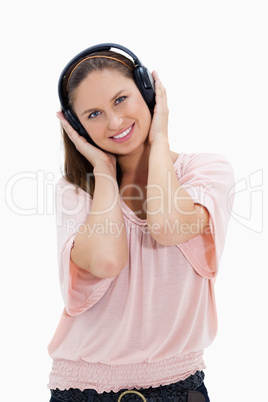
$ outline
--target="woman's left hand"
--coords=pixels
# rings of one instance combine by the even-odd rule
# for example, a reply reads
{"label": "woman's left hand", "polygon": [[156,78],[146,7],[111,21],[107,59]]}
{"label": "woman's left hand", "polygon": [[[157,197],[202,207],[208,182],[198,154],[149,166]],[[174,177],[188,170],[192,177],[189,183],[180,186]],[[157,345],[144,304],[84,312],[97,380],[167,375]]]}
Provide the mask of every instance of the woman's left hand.
{"label": "woman's left hand", "polygon": [[168,140],[168,116],[169,112],[167,102],[167,98],[166,91],[156,71],[152,73],[155,83],[156,105],[155,105],[153,117],[148,139],[150,144],[151,145],[155,140],[162,139]]}

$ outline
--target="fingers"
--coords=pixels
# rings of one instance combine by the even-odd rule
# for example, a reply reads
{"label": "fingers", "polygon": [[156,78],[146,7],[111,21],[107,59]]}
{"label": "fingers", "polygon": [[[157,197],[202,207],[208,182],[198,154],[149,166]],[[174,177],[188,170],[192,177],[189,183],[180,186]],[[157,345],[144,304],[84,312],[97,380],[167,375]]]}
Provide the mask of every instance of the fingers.
{"label": "fingers", "polygon": [[98,149],[97,148],[88,143],[86,139],[77,133],[77,132],[70,124],[65,118],[63,113],[61,112],[57,112],[57,116],[60,121],[63,128],[66,133],[75,146],[78,151],[79,151],[91,164],[94,158],[94,151]]}
{"label": "fingers", "polygon": [[149,137],[149,143],[153,143],[155,141],[159,139],[163,139],[166,141],[168,138],[168,118],[169,112],[167,104],[167,97],[165,88],[160,80],[158,73],[154,70],[152,74],[155,82],[155,97],[156,103],[152,122]]}
{"label": "fingers", "polygon": [[156,106],[162,107],[162,110],[168,111],[167,102],[167,97],[166,90],[161,81],[157,72],[155,71],[152,72],[152,73],[155,83],[156,104]]}
{"label": "fingers", "polygon": [[79,135],[65,118],[63,113],[61,112],[57,112],[56,117],[60,120],[61,124],[64,129],[66,133],[70,139],[74,144],[78,150],[79,145],[85,144],[87,143],[86,139]]}
{"label": "fingers", "polygon": [[77,150],[95,167],[98,163],[104,163],[102,162],[108,163],[112,162],[113,165],[116,165],[116,159],[114,155],[110,154],[99,149],[93,145],[88,142],[85,138],[80,135],[76,131],[65,118],[63,112],[57,112],[57,116],[60,121],[63,128],[70,139],[74,144]]}
{"label": "fingers", "polygon": [[165,93],[165,89],[161,81],[157,72],[155,71],[153,71],[152,74],[154,79],[156,90],[159,89],[162,91],[163,89]]}
{"label": "fingers", "polygon": [[159,76],[157,72],[154,70],[152,73],[153,78],[155,82],[158,80],[159,80]]}

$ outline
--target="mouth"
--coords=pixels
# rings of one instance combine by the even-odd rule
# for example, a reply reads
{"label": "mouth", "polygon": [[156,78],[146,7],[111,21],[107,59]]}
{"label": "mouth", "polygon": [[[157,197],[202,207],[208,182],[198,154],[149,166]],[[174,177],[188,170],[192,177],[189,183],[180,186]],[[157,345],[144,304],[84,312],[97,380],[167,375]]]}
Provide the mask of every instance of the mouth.
{"label": "mouth", "polygon": [[116,142],[124,142],[128,140],[131,136],[132,135],[135,123],[134,124],[130,126],[130,127],[116,135],[109,138]]}

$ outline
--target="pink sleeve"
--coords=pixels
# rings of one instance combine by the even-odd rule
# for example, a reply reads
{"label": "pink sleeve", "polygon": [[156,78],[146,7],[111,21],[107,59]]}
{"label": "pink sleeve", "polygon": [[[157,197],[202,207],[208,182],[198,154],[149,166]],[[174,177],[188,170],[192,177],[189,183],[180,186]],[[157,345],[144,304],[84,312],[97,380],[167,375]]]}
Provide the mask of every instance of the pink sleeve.
{"label": "pink sleeve", "polygon": [[204,154],[193,154],[185,156],[185,162],[181,168],[181,171],[177,171],[179,182],[189,194],[196,204],[200,204],[207,208],[209,215],[209,223],[210,229],[188,241],[178,245],[178,246],[195,270],[202,276],[209,279],[214,278],[218,270],[219,263],[223,250],[232,206],[233,198],[230,198],[230,191],[234,184],[233,171],[231,165],[222,155],[214,154]]}
{"label": "pink sleeve", "polygon": [[113,279],[100,279],[86,271],[76,266],[71,260],[70,255],[74,240],[77,230],[83,230],[83,225],[90,210],[91,200],[88,194],[81,190],[77,193],[74,186],[62,178],[57,184],[56,193],[56,207],[58,246],[58,254],[59,274],[61,290],[66,310],[68,314],[74,316],[80,314],[94,305],[102,297],[109,287]]}

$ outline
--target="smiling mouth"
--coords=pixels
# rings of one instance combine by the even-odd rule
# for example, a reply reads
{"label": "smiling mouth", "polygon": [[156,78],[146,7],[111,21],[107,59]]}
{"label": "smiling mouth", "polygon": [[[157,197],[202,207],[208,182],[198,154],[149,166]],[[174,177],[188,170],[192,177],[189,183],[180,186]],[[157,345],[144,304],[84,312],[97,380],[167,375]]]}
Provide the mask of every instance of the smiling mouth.
{"label": "smiling mouth", "polygon": [[127,136],[131,131],[134,126],[134,124],[131,126],[123,132],[115,136],[109,138],[116,139],[121,139]]}

